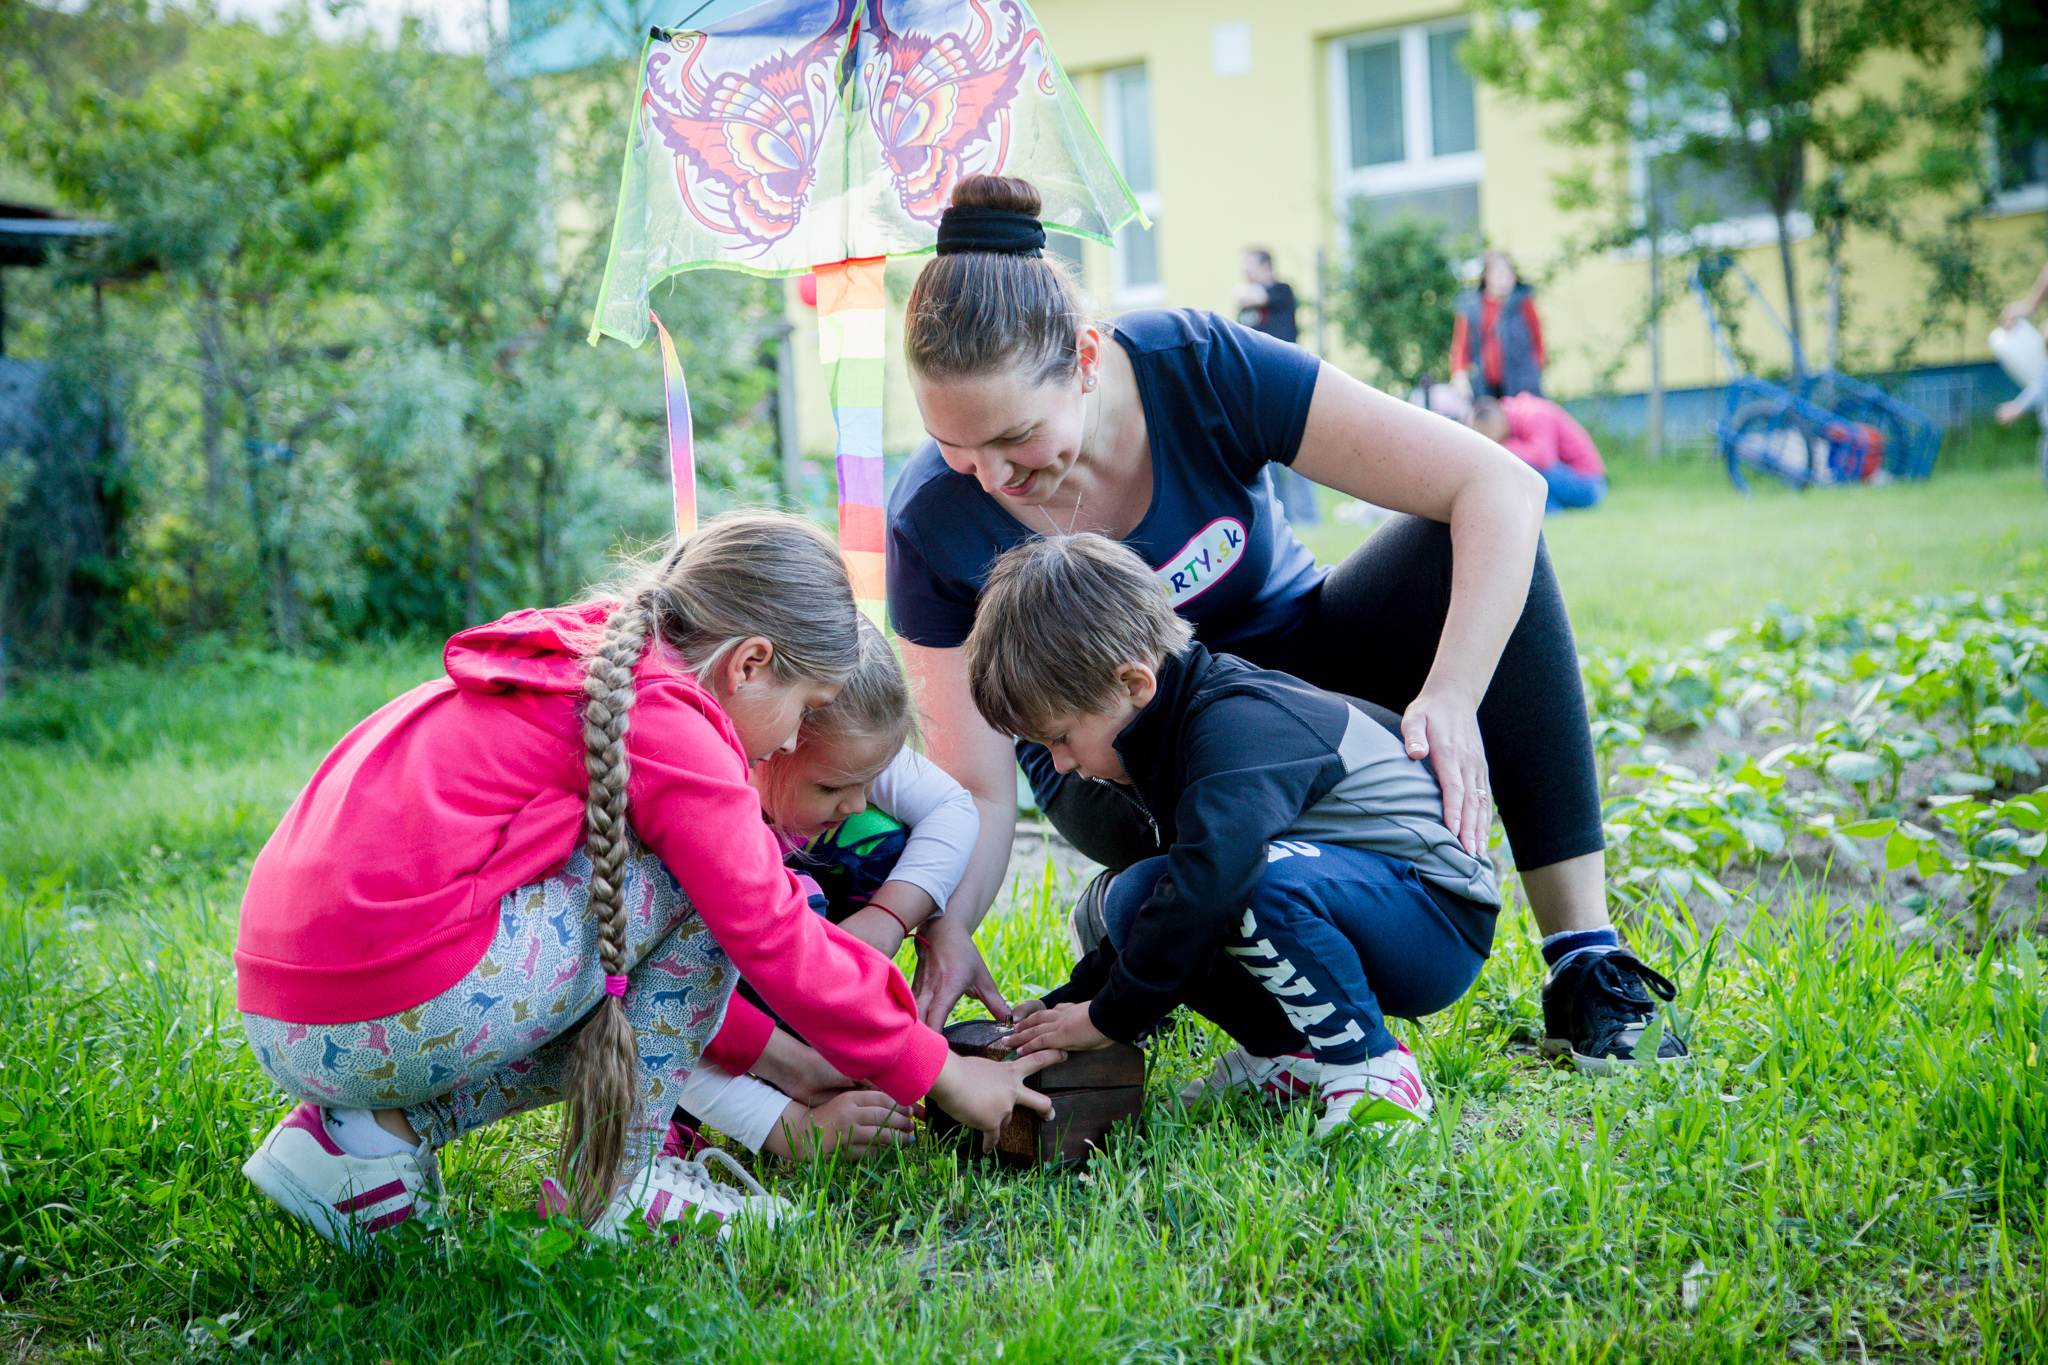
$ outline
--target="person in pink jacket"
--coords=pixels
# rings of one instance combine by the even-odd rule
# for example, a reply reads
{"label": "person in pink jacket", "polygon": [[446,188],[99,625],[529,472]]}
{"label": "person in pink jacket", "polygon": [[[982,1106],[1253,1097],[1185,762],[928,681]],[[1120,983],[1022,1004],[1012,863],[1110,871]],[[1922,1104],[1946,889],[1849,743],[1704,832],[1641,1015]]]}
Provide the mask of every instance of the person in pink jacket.
{"label": "person in pink jacket", "polygon": [[1561,405],[1535,394],[1521,393],[1498,399],[1483,398],[1474,406],[1468,425],[1499,443],[1543,475],[1549,487],[1546,511],[1553,514],[1568,508],[1590,508],[1603,500],[1608,489],[1604,465],[1589,433]]}
{"label": "person in pink jacket", "polygon": [[445,676],[397,697],[342,738],[292,805],[251,869],[234,957],[246,1033],[261,1069],[300,1104],[266,1137],[243,1170],[270,1198],[332,1240],[351,1242],[416,1215],[433,1196],[434,1151],[467,1131],[536,1106],[567,1100],[560,1168],[576,1209],[602,1235],[619,1236],[629,1218],[655,1226],[688,1217],[774,1216],[784,1208],[733,1163],[751,1195],[714,1182],[702,1163],[658,1155],[681,1084],[719,1032],[740,975],[817,1050],[777,1040],[756,1011],[743,1011],[720,1046],[728,1060],[764,1070],[817,1104],[821,1129],[863,1105],[911,1107],[926,1097],[991,1135],[1017,1103],[1050,1108],[1023,1080],[1058,1053],[1002,1064],[951,1056],[942,1037],[919,1022],[907,984],[889,960],[810,911],[748,781],[749,765],[793,744],[806,710],[829,705],[857,659],[856,610],[836,546],[806,520],[753,513],[712,520],[607,600],[513,614],[449,640]]}

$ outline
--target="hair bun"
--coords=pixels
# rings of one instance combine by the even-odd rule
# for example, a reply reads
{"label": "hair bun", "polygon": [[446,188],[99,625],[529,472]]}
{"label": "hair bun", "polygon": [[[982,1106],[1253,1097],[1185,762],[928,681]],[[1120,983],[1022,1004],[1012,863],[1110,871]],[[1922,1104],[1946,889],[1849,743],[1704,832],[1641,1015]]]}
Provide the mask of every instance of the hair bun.
{"label": "hair bun", "polygon": [[1034,185],[1024,179],[990,175],[975,175],[964,178],[956,184],[951,196],[951,205],[957,208],[980,208],[1027,214],[1035,218],[1042,212],[1042,199]]}

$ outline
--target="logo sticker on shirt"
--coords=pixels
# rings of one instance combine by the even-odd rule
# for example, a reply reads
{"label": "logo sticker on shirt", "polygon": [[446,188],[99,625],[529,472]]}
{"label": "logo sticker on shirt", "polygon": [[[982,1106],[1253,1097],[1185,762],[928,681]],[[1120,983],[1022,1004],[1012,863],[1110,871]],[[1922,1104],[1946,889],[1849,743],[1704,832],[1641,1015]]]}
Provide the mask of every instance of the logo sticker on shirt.
{"label": "logo sticker on shirt", "polygon": [[1241,560],[1246,536],[1246,527],[1235,518],[1217,518],[1203,528],[1178,552],[1153,571],[1166,587],[1172,604],[1177,608],[1203,593]]}

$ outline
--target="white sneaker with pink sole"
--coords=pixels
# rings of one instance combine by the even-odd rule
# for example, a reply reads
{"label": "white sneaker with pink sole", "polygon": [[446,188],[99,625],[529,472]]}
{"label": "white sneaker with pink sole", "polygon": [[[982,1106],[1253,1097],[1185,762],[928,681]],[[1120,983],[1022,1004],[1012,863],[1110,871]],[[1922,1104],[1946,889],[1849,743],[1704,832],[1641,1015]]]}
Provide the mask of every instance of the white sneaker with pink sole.
{"label": "white sneaker with pink sole", "polygon": [[[603,1214],[590,1229],[596,1236],[615,1241],[623,1240],[628,1223],[640,1222],[651,1231],[677,1233],[695,1228],[726,1238],[739,1220],[757,1220],[770,1227],[796,1212],[788,1202],[767,1192],[736,1160],[719,1148],[706,1147],[693,1160],[661,1155],[626,1179]],[[570,1203],[554,1177],[543,1178],[536,1211],[545,1217],[567,1212]],[[719,1163],[743,1183],[744,1191],[717,1182],[710,1168],[711,1161]]]}
{"label": "white sneaker with pink sole", "polygon": [[1404,1044],[1398,1044],[1395,1050],[1350,1066],[1325,1066],[1320,1084],[1326,1108],[1316,1130],[1318,1138],[1328,1139],[1350,1128],[1389,1124],[1397,1131],[1409,1131],[1427,1119],[1435,1104],[1423,1081],[1416,1061]]}
{"label": "white sneaker with pink sole", "polygon": [[327,1116],[320,1106],[304,1101],[273,1128],[242,1168],[245,1176],[282,1209],[310,1226],[325,1239],[346,1246],[361,1246],[365,1239],[429,1210],[440,1191],[439,1171],[426,1145],[403,1155],[356,1157],[343,1150],[328,1130]]}
{"label": "white sneaker with pink sole", "polygon": [[1238,1046],[1219,1058],[1206,1076],[1185,1086],[1179,1094],[1182,1104],[1194,1109],[1214,1103],[1230,1092],[1245,1092],[1273,1105],[1284,1106],[1314,1095],[1323,1067],[1307,1052],[1268,1057],[1257,1056]]}

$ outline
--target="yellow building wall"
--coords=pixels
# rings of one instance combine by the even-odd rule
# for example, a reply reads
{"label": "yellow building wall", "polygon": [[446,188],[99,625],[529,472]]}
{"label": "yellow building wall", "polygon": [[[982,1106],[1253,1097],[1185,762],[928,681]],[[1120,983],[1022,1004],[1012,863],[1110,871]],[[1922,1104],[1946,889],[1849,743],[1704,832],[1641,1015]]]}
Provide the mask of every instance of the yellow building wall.
{"label": "yellow building wall", "polygon": [[[1463,5],[1395,0],[1300,0],[1254,7],[1230,0],[1035,0],[1036,14],[1085,107],[1101,124],[1102,71],[1145,63],[1152,113],[1160,272],[1167,303],[1233,313],[1243,249],[1263,245],[1302,302],[1302,344],[1315,346],[1315,267],[1320,248],[1334,277],[1342,256],[1328,68],[1330,42],[1356,33],[1455,17]],[[1640,392],[1648,386],[1648,352],[1635,331],[1649,285],[1646,259],[1610,252],[1566,265],[1573,241],[1599,226],[1589,214],[1566,214],[1555,205],[1554,180],[1585,157],[1545,135],[1557,112],[1515,103],[1483,84],[1477,90],[1481,228],[1488,245],[1507,250],[1542,288],[1538,298],[1551,360],[1545,388],[1561,398],[1595,391]],[[1918,302],[1919,268],[1896,249],[1863,234],[1844,253],[1850,361],[1860,341],[1869,360],[1883,362]],[[1664,383],[1675,390],[1725,381],[1696,305],[1680,284],[1664,321]],[[924,439],[901,362],[901,306],[922,258],[892,263],[885,439],[890,452],[903,452]],[[2007,296],[2021,291],[2043,259],[2043,215],[2037,212],[1989,218],[1978,227],[1993,248]],[[791,286],[805,450],[829,453],[834,435],[815,355],[815,312],[800,305]],[[1824,266],[1817,237],[1796,244],[1809,354],[1824,357]],[[1921,347],[1916,365],[1951,364],[1985,360],[1989,314]],[[1220,77],[1211,69],[1211,28],[1228,22],[1250,25],[1252,66],[1245,73]],[[1782,314],[1783,292],[1775,242],[1735,251]],[[1113,311],[1109,248],[1084,244],[1085,284],[1098,311]],[[1744,338],[1766,370],[1788,363],[1784,342],[1750,309],[1742,318]],[[1370,368],[1343,344],[1334,320],[1326,328],[1328,359],[1360,374]],[[1872,80],[1889,83],[1905,70],[1873,67]]]}

